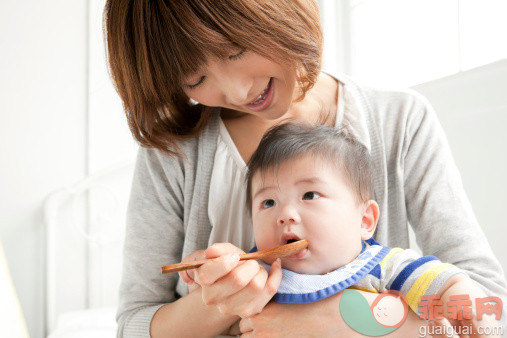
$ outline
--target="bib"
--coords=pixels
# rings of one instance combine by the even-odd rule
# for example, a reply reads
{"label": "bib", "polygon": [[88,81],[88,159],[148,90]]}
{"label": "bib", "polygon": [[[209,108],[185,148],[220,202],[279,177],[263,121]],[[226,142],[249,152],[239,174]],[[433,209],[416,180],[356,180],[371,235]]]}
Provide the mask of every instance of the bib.
{"label": "bib", "polygon": [[[362,249],[360,254],[351,262],[343,266],[338,269],[323,275],[313,275],[296,273],[282,268],[282,280],[274,299],[277,303],[305,303],[314,302],[331,296],[355,284],[369,273],[389,252],[390,248],[381,246],[373,238],[362,242]],[[269,272],[270,266],[261,261],[258,262]],[[249,252],[257,251],[256,247]]]}

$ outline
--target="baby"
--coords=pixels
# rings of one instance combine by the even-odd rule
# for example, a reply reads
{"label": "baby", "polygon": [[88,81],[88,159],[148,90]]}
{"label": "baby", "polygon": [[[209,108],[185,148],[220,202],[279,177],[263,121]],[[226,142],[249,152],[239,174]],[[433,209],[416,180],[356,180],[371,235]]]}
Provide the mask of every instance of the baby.
{"label": "baby", "polygon": [[[422,257],[412,250],[380,246],[373,238],[379,215],[379,207],[373,198],[372,167],[368,150],[354,138],[342,130],[323,126],[317,127],[291,122],[273,128],[266,133],[248,164],[247,185],[247,199],[251,208],[256,246],[255,250],[265,250],[302,239],[310,241],[308,248],[281,261],[283,277],[273,300],[284,303],[303,303],[317,301],[335,294],[349,287],[380,293],[392,289],[403,295],[411,309],[417,312],[422,297],[426,295],[441,295],[444,316],[448,316],[447,303],[452,295],[468,294],[473,303],[475,298],[485,297],[484,292],[459,269],[451,264],[443,263],[433,256]],[[267,260],[262,264],[268,271],[273,261]]]}
{"label": "baby", "polygon": [[[372,238],[379,215],[379,207],[373,199],[372,166],[367,149],[352,137],[334,128],[309,126],[304,124],[288,123],[274,128],[266,134],[250,161],[247,179],[247,191],[252,213],[255,241],[259,250],[269,249],[296,240],[305,239],[309,241],[309,247],[296,255],[282,260],[283,279],[274,300],[281,302],[311,302],[327,297],[353,285],[358,288],[378,292],[393,290],[401,291],[406,297],[411,308],[416,310],[422,295],[436,295],[446,282],[461,271],[452,265],[442,263],[434,257],[419,257],[414,251],[379,246]],[[422,284],[428,287],[410,291],[414,284]]]}

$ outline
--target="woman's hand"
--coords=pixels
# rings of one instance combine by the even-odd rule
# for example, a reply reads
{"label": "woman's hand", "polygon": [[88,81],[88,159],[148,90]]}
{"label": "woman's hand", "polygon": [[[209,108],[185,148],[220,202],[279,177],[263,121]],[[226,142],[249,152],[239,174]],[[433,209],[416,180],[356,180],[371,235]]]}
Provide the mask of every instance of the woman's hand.
{"label": "woman's hand", "polygon": [[[188,285],[189,293],[190,293],[200,288],[199,284],[195,282],[195,269],[189,269],[191,270],[187,270],[178,272],[179,275],[182,280]],[[205,259],[205,250],[198,250],[194,252],[185,257],[182,261],[182,263],[190,262],[191,261]]]}
{"label": "woman's hand", "polygon": [[[240,329],[242,333],[242,337],[254,337],[258,336],[265,337],[306,336],[325,337],[365,337],[350,328],[344,321],[340,313],[339,304],[342,292],[332,296],[316,302],[303,304],[282,304],[271,302],[265,306],[262,312],[249,318],[245,318],[240,321]],[[419,328],[426,325],[425,321],[420,319],[414,312],[409,311],[407,318],[402,326],[389,335],[395,337],[414,337],[419,336]],[[359,291],[371,305],[378,295],[373,293]]]}
{"label": "woman's hand", "polygon": [[275,261],[272,265],[270,274],[254,260],[239,262],[239,256],[243,251],[229,243],[220,243],[210,246],[204,253],[206,258],[216,258],[195,270],[194,281],[201,286],[203,302],[207,305],[216,306],[220,312],[226,315],[237,315],[244,318],[260,313],[276,292],[280,283],[282,276],[280,261]]}

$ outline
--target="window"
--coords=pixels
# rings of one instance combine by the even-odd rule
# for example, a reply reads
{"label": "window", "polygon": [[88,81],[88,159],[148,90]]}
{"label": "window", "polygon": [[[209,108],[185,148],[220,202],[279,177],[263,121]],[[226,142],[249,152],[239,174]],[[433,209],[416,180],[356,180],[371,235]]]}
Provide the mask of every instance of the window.
{"label": "window", "polygon": [[333,0],[320,0],[325,43],[324,60],[324,69],[344,72],[367,82],[380,85],[407,87],[426,82],[493,62],[507,57],[507,20],[503,19],[507,11],[507,0],[488,0],[482,1],[462,0],[342,0],[337,2]]}

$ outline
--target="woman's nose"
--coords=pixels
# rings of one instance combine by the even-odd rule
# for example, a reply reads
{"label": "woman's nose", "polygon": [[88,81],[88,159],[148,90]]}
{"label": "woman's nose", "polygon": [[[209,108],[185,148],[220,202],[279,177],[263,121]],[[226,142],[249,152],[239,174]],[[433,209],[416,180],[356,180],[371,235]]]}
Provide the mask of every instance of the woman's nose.
{"label": "woman's nose", "polygon": [[253,88],[253,78],[247,74],[243,74],[240,70],[234,69],[230,69],[226,67],[222,71],[220,75],[220,86],[222,90],[225,100],[228,105],[241,106],[245,105],[256,99],[252,96],[256,94],[252,92]]}
{"label": "woman's nose", "polygon": [[287,206],[282,209],[280,214],[277,220],[277,224],[281,226],[283,226],[295,224],[299,224],[301,220],[299,214],[295,208],[290,206]]}
{"label": "woman's nose", "polygon": [[250,99],[249,95],[251,86],[248,82],[242,79],[229,80],[224,87],[224,93],[226,102],[230,105],[238,106],[242,106],[248,104]]}

